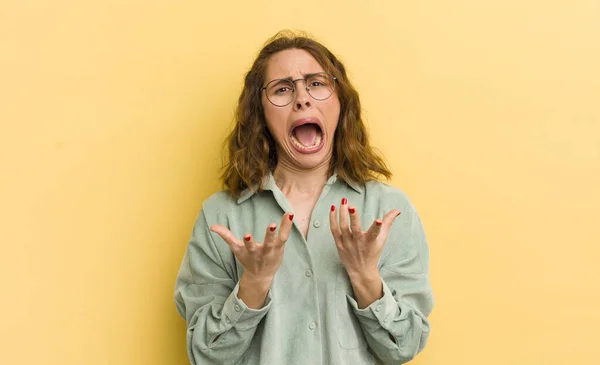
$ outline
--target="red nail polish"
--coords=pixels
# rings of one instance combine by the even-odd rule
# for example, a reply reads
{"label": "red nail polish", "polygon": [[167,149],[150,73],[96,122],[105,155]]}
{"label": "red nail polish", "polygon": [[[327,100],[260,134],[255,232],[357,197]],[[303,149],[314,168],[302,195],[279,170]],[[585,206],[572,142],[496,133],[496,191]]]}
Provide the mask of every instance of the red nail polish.
{"label": "red nail polish", "polygon": [[376,226],[381,226],[382,225],[382,221],[376,220],[375,222]]}
{"label": "red nail polish", "polygon": [[342,205],[346,205],[348,201],[347,202],[347,198],[343,198],[342,201]]}
{"label": "red nail polish", "polygon": [[331,205],[331,212],[335,211],[335,205]]}
{"label": "red nail polish", "polygon": [[397,217],[402,213],[400,212],[395,216]]}
{"label": "red nail polish", "polygon": [[245,241],[250,241],[251,239],[251,235],[247,234],[249,235],[245,235],[244,238]]}
{"label": "red nail polish", "polygon": [[289,215],[289,220],[292,221],[294,216],[294,214],[292,213],[290,214]]}
{"label": "red nail polish", "polygon": [[271,232],[274,232],[276,230],[276,226],[272,226],[269,228]]}
{"label": "red nail polish", "polygon": [[349,208],[349,210],[350,214],[354,214],[355,213],[355,209],[356,208],[353,207]]}

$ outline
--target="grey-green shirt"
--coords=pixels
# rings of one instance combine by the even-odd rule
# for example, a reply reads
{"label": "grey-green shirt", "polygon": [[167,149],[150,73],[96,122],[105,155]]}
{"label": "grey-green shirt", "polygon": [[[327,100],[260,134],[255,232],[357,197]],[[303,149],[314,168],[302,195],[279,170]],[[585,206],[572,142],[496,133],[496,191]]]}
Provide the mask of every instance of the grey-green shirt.
{"label": "grey-green shirt", "polygon": [[[400,364],[412,359],[426,344],[430,328],[427,318],[432,309],[434,301],[429,280],[429,251],[420,219],[406,195],[397,189],[381,182],[371,181],[362,186],[346,183],[333,176],[328,180],[313,210],[307,239],[295,225],[285,246],[284,258],[271,286],[265,306],[258,310],[249,309],[237,296],[239,282],[243,269],[221,237],[208,229],[216,223],[226,226],[239,238],[249,232],[260,242],[268,224],[280,221],[283,214],[294,210],[270,175],[262,193],[255,193],[247,188],[237,200],[224,191],[215,194],[205,201],[196,222],[176,281],[175,298],[178,312],[187,321],[187,348],[191,364],[305,365]],[[329,225],[330,205],[339,206],[342,197],[348,198],[349,204],[356,207],[364,230],[395,207],[403,213],[394,221],[378,265],[383,284],[384,296],[363,310],[358,308],[347,273],[340,261]]]}

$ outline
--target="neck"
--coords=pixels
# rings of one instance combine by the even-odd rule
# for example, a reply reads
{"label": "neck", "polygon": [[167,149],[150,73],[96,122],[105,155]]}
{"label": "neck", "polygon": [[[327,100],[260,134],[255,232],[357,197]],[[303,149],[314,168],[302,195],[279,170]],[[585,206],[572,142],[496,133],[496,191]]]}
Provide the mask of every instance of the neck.
{"label": "neck", "polygon": [[312,197],[321,193],[329,177],[328,172],[329,167],[327,163],[309,170],[302,170],[288,167],[286,164],[278,164],[273,174],[276,184],[285,196],[289,197],[291,196],[300,195],[306,197]]}

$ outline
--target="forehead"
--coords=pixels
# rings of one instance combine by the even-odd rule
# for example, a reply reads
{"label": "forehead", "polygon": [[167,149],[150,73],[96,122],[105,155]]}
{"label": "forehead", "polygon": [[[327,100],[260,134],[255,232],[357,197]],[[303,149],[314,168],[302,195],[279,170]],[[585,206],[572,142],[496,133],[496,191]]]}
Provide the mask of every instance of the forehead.
{"label": "forehead", "polygon": [[296,78],[304,77],[305,74],[320,72],[324,72],[323,68],[311,54],[304,50],[298,49],[288,49],[275,54],[268,60],[266,71],[266,80],[291,77]]}

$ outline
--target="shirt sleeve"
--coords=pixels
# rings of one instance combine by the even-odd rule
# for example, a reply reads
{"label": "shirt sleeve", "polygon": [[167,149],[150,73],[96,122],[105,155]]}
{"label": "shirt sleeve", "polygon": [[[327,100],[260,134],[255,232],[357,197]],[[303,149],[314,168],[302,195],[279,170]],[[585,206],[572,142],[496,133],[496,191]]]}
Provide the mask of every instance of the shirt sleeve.
{"label": "shirt sleeve", "polygon": [[390,232],[380,263],[380,274],[382,279],[384,296],[363,309],[359,309],[357,302],[350,294],[346,296],[360,323],[370,348],[384,364],[398,364],[410,361],[425,347],[430,331],[430,326],[427,318],[433,308],[434,300],[428,274],[429,266],[429,254],[425,235],[418,215],[409,202],[409,206],[402,210],[401,216],[396,219]]}
{"label": "shirt sleeve", "polygon": [[[265,305],[259,310],[250,309],[237,296],[239,285],[236,276],[234,258],[226,243],[219,237],[215,238],[209,229],[204,212],[202,210],[196,222],[177,277],[174,297],[178,313],[187,321],[187,349],[191,364],[234,364],[242,357],[249,346],[259,323],[271,307],[271,295],[270,290]],[[215,240],[222,246],[217,248]],[[228,250],[224,251],[223,244]],[[229,255],[223,253],[228,251]]]}

